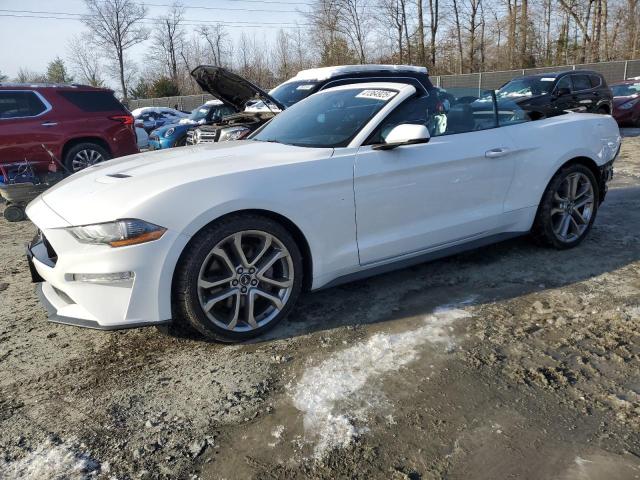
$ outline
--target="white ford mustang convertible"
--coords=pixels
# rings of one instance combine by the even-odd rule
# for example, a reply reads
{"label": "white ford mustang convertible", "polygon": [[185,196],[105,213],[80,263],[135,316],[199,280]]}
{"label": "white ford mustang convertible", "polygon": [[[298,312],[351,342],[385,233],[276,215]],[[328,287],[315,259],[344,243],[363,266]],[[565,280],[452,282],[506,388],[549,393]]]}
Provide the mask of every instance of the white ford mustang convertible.
{"label": "white ford mustang convertible", "polygon": [[335,87],[309,97],[275,117],[246,140],[159,151],[114,160],[80,171],[31,202],[26,212],[40,231],[27,250],[32,274],[53,321],[103,329],[126,328],[174,321],[186,322],[206,336],[225,341],[238,341],[264,333],[289,313],[302,289],[319,289],[531,232],[540,242],[561,249],[577,246],[589,232],[605,193],[620,144],[619,128],[610,116],[572,113],[539,119],[512,103],[497,101],[492,93],[478,98],[449,96],[444,104],[435,91],[427,92],[410,83],[370,83]]}

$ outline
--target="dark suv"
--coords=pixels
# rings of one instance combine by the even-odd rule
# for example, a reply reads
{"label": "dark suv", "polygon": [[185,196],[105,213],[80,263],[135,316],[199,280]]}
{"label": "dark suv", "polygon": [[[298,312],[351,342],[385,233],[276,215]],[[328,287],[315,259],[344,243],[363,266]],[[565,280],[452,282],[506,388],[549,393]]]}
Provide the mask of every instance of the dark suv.
{"label": "dark suv", "polygon": [[532,117],[537,118],[556,115],[568,110],[604,114],[612,114],[612,93],[603,76],[595,71],[583,70],[571,70],[518,77],[513,79],[501,87],[496,93],[499,102],[513,100],[524,110],[529,112]]}
{"label": "dark suv", "polygon": [[105,160],[138,152],[133,117],[114,96],[111,90],[75,85],[35,84],[6,84],[0,84],[0,164],[14,163],[28,160],[38,169],[44,169],[51,161],[49,151],[72,172]]}
{"label": "dark suv", "polygon": [[[340,85],[378,81],[410,83],[423,92],[435,91],[425,67],[401,65],[351,65],[319,68],[301,71],[294,77],[267,93],[247,80],[221,67],[202,65],[193,70],[191,74],[201,88],[239,112],[224,118],[215,124],[200,126],[190,131],[187,136],[187,144],[206,143],[241,139],[247,136],[269,120],[276,114],[303,99],[319,91]],[[437,103],[437,96],[433,96],[433,101]]]}

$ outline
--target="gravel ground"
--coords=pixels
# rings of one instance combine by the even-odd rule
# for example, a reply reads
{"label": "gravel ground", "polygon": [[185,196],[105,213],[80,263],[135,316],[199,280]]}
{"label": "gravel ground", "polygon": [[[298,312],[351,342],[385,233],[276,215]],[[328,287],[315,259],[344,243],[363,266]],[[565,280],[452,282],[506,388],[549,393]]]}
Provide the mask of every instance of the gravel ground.
{"label": "gravel ground", "polygon": [[0,478],[119,478],[287,479],[306,478],[459,479],[640,479],[640,142],[640,130],[628,131],[611,190],[588,239],[576,250],[561,252],[540,248],[524,238],[321,292],[304,295],[291,317],[269,336],[249,344],[226,346],[184,336],[169,336],[153,328],[113,332],[99,332],[48,323],[29,282],[22,246],[35,232],[30,222],[0,224]]}

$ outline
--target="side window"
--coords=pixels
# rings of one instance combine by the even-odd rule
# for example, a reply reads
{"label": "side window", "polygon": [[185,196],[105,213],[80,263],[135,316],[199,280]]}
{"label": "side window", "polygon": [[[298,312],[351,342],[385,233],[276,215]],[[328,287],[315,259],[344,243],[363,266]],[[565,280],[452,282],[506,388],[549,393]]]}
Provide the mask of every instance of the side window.
{"label": "side window", "polygon": [[82,91],[62,90],[58,94],[84,112],[127,112],[122,104],[114,97],[113,93],[106,91]]}
{"label": "side window", "polygon": [[221,106],[221,114],[223,117],[229,115],[231,115],[235,113],[235,110],[232,108],[227,106],[223,106],[222,108]]}
{"label": "side window", "polygon": [[589,75],[589,78],[591,85],[592,88],[597,88],[601,86],[603,82],[602,81],[601,77],[600,77],[597,75]]}
{"label": "side window", "polygon": [[[497,127],[495,96],[491,93],[484,94],[480,97],[475,96],[469,91],[451,92],[440,89],[431,91],[428,96],[416,97],[408,99],[385,118],[365,143],[369,145],[384,142],[386,137],[394,127],[403,124],[421,124],[427,127],[432,137],[477,131]],[[473,93],[477,93],[477,89]]]}
{"label": "side window", "polygon": [[574,88],[574,91],[588,90],[592,88],[591,83],[587,75],[572,75],[573,84]]}
{"label": "side window", "polygon": [[573,92],[573,86],[571,80],[571,76],[567,75],[563,77],[557,82],[555,89],[556,92],[561,89],[568,89]]}
{"label": "side window", "polygon": [[29,117],[34,117],[44,112],[47,107],[34,92],[24,91],[26,92],[0,92],[0,119],[18,118]]}

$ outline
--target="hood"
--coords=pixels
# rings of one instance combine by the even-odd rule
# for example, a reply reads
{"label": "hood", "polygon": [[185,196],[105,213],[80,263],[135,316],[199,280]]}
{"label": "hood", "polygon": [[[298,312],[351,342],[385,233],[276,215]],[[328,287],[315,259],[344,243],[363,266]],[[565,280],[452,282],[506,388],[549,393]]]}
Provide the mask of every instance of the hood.
{"label": "hood", "polygon": [[636,99],[640,97],[640,95],[632,95],[628,96],[619,96],[613,97],[613,103],[614,107],[618,107],[627,102]]}
{"label": "hood", "polygon": [[252,99],[259,98],[275,105],[281,110],[286,109],[283,105],[264,91],[246,79],[231,72],[225,68],[207,65],[201,65],[194,69],[191,74],[201,88],[220,100],[227,105],[232,107],[239,111],[243,110],[247,102]]}
{"label": "hood", "polygon": [[[118,158],[82,170],[55,185],[42,194],[41,198],[48,206],[71,225],[81,225],[112,221],[120,218],[141,217],[150,222],[164,222],[160,216],[163,208],[153,210],[153,215],[147,215],[146,208],[150,203],[161,202],[163,194],[170,192],[180,198],[188,199],[191,187],[200,182],[211,182],[211,190],[220,188],[218,182],[235,175],[253,175],[259,170],[331,156],[333,149],[317,149],[248,140],[210,144],[161,150]],[[169,204],[166,209],[177,208]]]}
{"label": "hood", "polygon": [[173,128],[178,131],[187,130],[197,123],[187,124],[181,122],[177,122],[179,123],[174,123],[161,126],[151,132],[152,134],[163,135],[168,129]]}

